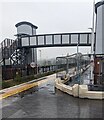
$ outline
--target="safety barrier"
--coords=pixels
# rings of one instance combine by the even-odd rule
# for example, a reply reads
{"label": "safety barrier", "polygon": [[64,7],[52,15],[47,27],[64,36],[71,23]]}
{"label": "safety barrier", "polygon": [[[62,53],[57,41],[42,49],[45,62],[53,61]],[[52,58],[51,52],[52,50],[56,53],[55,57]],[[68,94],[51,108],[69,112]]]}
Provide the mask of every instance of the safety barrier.
{"label": "safety barrier", "polygon": [[60,90],[64,92],[69,94],[70,95],[74,96],[75,97],[83,98],[94,99],[104,99],[104,92],[100,91],[90,91],[88,90],[88,86],[86,85],[81,85],[75,84],[71,87],[72,86],[66,85],[64,84],[64,80],[62,80],[59,78],[58,77],[55,81],[55,87]]}

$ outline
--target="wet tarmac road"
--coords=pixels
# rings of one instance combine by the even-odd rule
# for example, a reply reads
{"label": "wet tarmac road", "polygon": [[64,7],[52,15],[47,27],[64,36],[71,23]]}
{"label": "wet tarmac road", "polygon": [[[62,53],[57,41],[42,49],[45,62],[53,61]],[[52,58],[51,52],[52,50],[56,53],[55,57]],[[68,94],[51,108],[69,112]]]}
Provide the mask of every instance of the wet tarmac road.
{"label": "wet tarmac road", "polygon": [[38,91],[37,91],[32,94],[28,94],[21,98],[18,96],[13,96],[2,100],[2,117],[5,118],[100,118],[104,117],[103,114],[103,107],[104,101],[100,100],[92,100],[75,98],[58,90],[55,90],[54,85],[54,80],[50,80],[49,82],[45,83],[39,87]]}

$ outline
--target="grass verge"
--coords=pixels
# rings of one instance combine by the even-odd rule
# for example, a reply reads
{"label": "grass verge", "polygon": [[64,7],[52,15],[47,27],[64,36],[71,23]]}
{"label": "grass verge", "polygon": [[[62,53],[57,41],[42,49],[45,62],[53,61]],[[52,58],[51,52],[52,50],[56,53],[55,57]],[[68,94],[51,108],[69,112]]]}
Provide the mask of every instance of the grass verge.
{"label": "grass verge", "polygon": [[27,82],[31,81],[32,80],[40,78],[46,76],[59,72],[64,70],[58,70],[56,71],[51,71],[40,74],[42,73],[40,73],[36,75],[32,75],[28,76],[20,77],[20,75],[16,75],[16,77],[15,77],[13,81],[13,79],[9,80],[6,80],[2,81],[2,89],[11,87],[17,85]]}

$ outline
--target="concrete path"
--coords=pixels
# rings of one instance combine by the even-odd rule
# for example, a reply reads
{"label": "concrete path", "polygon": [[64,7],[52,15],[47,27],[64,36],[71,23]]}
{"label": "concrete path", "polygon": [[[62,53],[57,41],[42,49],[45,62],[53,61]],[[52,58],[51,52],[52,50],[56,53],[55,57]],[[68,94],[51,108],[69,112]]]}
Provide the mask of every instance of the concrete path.
{"label": "concrete path", "polygon": [[47,82],[47,81],[56,77],[56,74],[52,74],[54,75],[50,75],[46,77],[44,77],[34,80],[28,82],[18,85],[8,88],[4,89],[0,91],[0,100],[8,97],[14,95],[25,91],[32,88],[36,87],[45,82]]}
{"label": "concrete path", "polygon": [[75,98],[58,90],[54,88],[54,81],[55,75],[52,75],[48,78],[47,82],[42,83],[38,88],[38,91],[36,91],[32,94],[28,94],[21,98],[18,96],[13,96],[2,100],[2,108],[1,106],[2,113],[2,117],[5,118],[100,118],[104,117],[103,114],[103,107],[104,101],[100,100],[92,100]]}

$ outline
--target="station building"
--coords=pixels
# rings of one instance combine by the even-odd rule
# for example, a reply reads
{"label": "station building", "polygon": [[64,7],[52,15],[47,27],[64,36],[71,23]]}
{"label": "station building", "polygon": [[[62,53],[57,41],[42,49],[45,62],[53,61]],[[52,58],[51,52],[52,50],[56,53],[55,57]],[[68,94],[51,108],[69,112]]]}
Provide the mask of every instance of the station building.
{"label": "station building", "polygon": [[95,47],[95,51],[94,51],[95,53],[94,64],[95,62],[94,67],[94,80],[95,84],[100,84],[104,83],[104,0],[101,1],[95,4],[96,21],[96,32]]}

